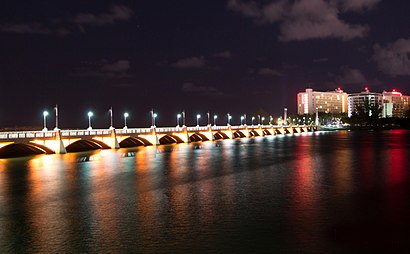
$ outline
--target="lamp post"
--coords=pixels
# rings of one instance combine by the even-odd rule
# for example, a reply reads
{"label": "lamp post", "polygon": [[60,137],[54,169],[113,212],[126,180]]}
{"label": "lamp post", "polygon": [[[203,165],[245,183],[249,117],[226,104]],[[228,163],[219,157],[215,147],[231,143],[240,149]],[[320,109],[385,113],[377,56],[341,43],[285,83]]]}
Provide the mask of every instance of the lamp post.
{"label": "lamp post", "polygon": [[113,110],[111,106],[109,110],[110,116],[110,127],[108,128],[113,129],[114,129],[113,124]]}
{"label": "lamp post", "polygon": [[241,118],[241,127],[243,124],[244,116],[241,116],[240,120]]}
{"label": "lamp post", "polygon": [[199,120],[201,116],[199,115],[201,114],[197,114],[196,116],[197,122],[197,127],[199,127]]}
{"label": "lamp post", "polygon": [[177,127],[179,127],[179,124],[180,120],[179,119],[181,118],[181,114],[177,114]]}
{"label": "lamp post", "polygon": [[272,125],[273,118],[270,114],[270,120],[269,124]]}
{"label": "lamp post", "polygon": [[284,124],[286,127],[287,123],[287,110],[289,109],[285,108],[284,109],[284,116],[283,121],[284,119]]}
{"label": "lamp post", "polygon": [[182,111],[182,117],[183,123],[183,127],[187,126],[186,125],[185,111]]}
{"label": "lamp post", "polygon": [[92,130],[91,122],[91,118],[93,115],[94,114],[90,111],[89,113],[88,111],[88,118],[89,126],[87,130]]}
{"label": "lamp post", "polygon": [[227,117],[227,125],[229,126],[230,125],[230,121],[232,118],[232,117],[228,112]]}
{"label": "lamp post", "polygon": [[55,108],[54,106],[55,114],[55,129],[53,130],[58,130],[58,105],[56,104]]}
{"label": "lamp post", "polygon": [[265,117],[263,117],[262,116],[261,121],[263,127],[263,123],[265,119]]}
{"label": "lamp post", "polygon": [[127,129],[127,119],[129,115],[127,112],[125,113],[124,114],[124,129]]}
{"label": "lamp post", "polygon": [[208,122],[207,120],[207,126],[210,126],[210,114],[208,110],[207,114],[207,118]]}
{"label": "lamp post", "polygon": [[251,121],[253,127],[255,118],[253,115]]}
{"label": "lamp post", "polygon": [[48,116],[48,112],[46,111],[44,111],[43,114],[44,126],[43,131],[47,131],[48,130],[46,124],[46,117]]}
{"label": "lamp post", "polygon": [[218,116],[216,115],[213,116],[214,122],[214,126],[216,126],[216,120]]}
{"label": "lamp post", "polygon": [[258,115],[258,125],[262,124],[261,123],[261,115]]}
{"label": "lamp post", "polygon": [[244,115],[244,123],[246,127],[247,117],[246,112]]}

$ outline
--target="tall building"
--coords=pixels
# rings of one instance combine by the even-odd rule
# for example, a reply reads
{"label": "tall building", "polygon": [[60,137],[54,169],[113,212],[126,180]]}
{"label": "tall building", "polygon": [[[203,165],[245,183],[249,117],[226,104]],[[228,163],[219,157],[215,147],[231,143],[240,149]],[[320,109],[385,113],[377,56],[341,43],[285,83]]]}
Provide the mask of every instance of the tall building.
{"label": "tall building", "polygon": [[303,92],[298,93],[297,97],[298,109],[298,114],[314,114],[317,108],[319,113],[320,112],[338,114],[347,112],[347,93],[339,88],[334,91],[321,92],[319,91],[314,91],[311,89],[307,89]]}
{"label": "tall building", "polygon": [[409,110],[409,106],[410,96],[408,96],[404,95],[394,89],[390,92],[386,92],[385,90],[382,94],[383,96],[383,114],[382,112],[383,117],[404,117],[406,113],[407,110]]}
{"label": "tall building", "polygon": [[[366,86],[365,91],[358,93],[349,94],[348,97],[348,116],[351,117],[353,113],[357,113],[359,108],[365,108],[363,109],[371,108],[377,106],[382,107],[383,105],[383,95],[380,93],[376,93],[370,92],[368,88]],[[369,113],[370,116],[372,114],[371,109],[368,113]]]}

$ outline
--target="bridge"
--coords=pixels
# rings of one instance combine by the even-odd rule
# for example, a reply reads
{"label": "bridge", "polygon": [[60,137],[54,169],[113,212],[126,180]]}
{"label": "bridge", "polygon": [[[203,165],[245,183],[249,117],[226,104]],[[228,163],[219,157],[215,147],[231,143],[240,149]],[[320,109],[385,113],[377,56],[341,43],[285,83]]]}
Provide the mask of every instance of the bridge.
{"label": "bridge", "polygon": [[184,143],[223,139],[245,138],[270,135],[281,135],[314,131],[314,126],[285,126],[263,125],[247,125],[233,126],[229,125],[223,126],[208,125],[191,127],[184,126],[170,127],[132,128],[117,129],[113,128],[107,129],[65,130],[57,129],[49,131],[45,130],[41,131],[26,131],[0,132],[0,157],[4,158],[38,154],[63,154],[69,152],[74,152],[87,151],[99,149],[114,149],[143,146],[178,143]]}

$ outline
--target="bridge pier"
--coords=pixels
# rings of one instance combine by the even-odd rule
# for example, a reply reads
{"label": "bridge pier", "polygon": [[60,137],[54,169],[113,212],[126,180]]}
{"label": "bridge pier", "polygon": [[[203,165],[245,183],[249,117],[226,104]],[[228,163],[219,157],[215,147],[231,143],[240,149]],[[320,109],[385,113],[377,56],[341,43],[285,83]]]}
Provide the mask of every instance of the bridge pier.
{"label": "bridge pier", "polygon": [[183,125],[183,133],[182,137],[183,135],[182,139],[184,142],[185,143],[189,143],[190,141],[189,135],[188,131],[187,126]]}
{"label": "bridge pier", "polygon": [[205,134],[208,139],[208,140],[212,141],[216,140],[215,139],[212,129],[211,125],[208,125],[207,133],[205,133]]}
{"label": "bridge pier", "polygon": [[111,128],[111,143],[110,145],[111,149],[119,149],[120,147],[119,143],[117,139],[116,132],[115,128]]}
{"label": "bridge pier", "polygon": [[56,132],[55,139],[56,146],[55,147],[55,153],[58,154],[65,154],[67,153],[66,149],[62,140],[61,133],[62,132],[58,129],[56,129],[55,132]]}
{"label": "bridge pier", "polygon": [[232,130],[231,125],[228,125],[228,130],[224,133],[230,138],[228,139],[233,139],[234,137],[233,131]]}
{"label": "bridge pier", "polygon": [[149,141],[154,145],[158,145],[160,144],[156,129],[155,125],[154,127],[153,125],[151,128],[151,139]]}
{"label": "bridge pier", "polygon": [[245,123],[245,130],[243,130],[243,133],[247,139],[248,138],[250,137],[250,133],[247,125]]}

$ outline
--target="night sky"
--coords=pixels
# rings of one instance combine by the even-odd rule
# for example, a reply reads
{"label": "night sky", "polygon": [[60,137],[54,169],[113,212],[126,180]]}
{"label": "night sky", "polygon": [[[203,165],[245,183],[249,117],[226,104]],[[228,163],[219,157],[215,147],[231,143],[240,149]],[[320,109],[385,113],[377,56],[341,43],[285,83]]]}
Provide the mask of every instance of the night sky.
{"label": "night sky", "polygon": [[[286,106],[291,114],[296,112],[296,94],[308,87],[318,90],[333,90],[339,86],[349,93],[362,91],[365,85],[378,92],[395,88],[410,95],[410,0],[248,0],[110,1],[106,0],[72,1],[39,0],[33,1],[7,0],[0,3],[0,128],[19,126],[42,126],[42,110],[48,110],[51,115],[55,104],[59,104],[60,128],[87,128],[88,110],[94,111],[93,128],[105,128],[109,126],[108,108],[113,107],[115,127],[123,127],[123,112],[129,112],[128,126],[146,127],[150,125],[149,111],[153,108],[159,114],[157,126],[175,126],[175,115],[185,109],[188,124],[195,124],[195,115],[200,113],[204,124],[207,111],[220,116],[220,124],[226,123],[226,112],[233,115],[233,124],[239,123],[239,115],[245,113],[250,116],[262,110],[278,116]],[[54,124],[54,116],[49,117],[49,128]]]}

